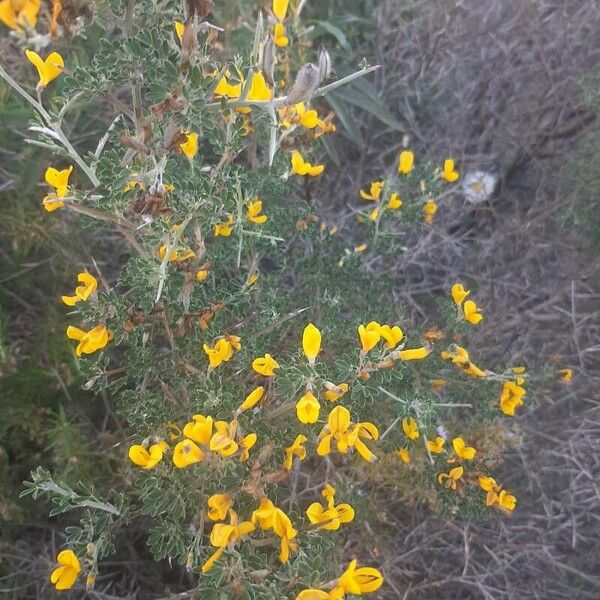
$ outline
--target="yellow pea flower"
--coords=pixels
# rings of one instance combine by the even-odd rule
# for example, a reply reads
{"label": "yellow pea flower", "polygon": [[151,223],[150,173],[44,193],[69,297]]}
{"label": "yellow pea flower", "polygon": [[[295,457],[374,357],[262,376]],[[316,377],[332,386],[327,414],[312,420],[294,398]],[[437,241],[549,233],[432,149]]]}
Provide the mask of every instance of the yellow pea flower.
{"label": "yellow pea flower", "polygon": [[237,421],[233,420],[230,424],[225,421],[219,421],[215,422],[215,432],[211,438],[209,445],[210,450],[218,453],[224,458],[231,456],[237,452],[239,448],[239,444],[235,441],[235,437],[237,430]]}
{"label": "yellow pea flower", "polygon": [[112,338],[112,333],[108,331],[105,325],[99,325],[87,332],[73,326],[68,326],[66,333],[68,338],[80,342],[76,348],[76,354],[79,358],[83,354],[91,354],[105,347]]}
{"label": "yellow pea flower", "polygon": [[377,458],[366,444],[362,441],[361,437],[370,440],[378,440],[379,434],[377,427],[373,423],[367,422],[361,422],[356,424],[348,436],[348,444],[355,449],[364,460],[370,463],[376,462]]}
{"label": "yellow pea flower", "polygon": [[396,451],[397,456],[406,464],[410,463],[411,461],[411,456],[409,450],[405,448],[401,448]]}
{"label": "yellow pea flower", "polygon": [[442,453],[445,442],[444,438],[438,436],[433,440],[427,440],[427,448],[431,454],[438,454]]}
{"label": "yellow pea flower", "polygon": [[469,359],[469,355],[466,349],[455,344],[451,344],[447,351],[442,351],[440,355],[443,360],[449,360],[467,375],[476,378],[483,378],[487,377],[487,372],[478,367]]}
{"label": "yellow pea flower", "polygon": [[192,417],[192,421],[185,424],[183,431],[185,438],[189,439],[196,443],[208,446],[213,432],[213,417],[211,416],[206,417],[205,415],[197,414]]}
{"label": "yellow pea flower", "polygon": [[364,593],[370,593],[379,589],[383,583],[383,577],[379,571],[372,567],[363,567],[357,568],[357,561],[353,560],[337,581],[337,585],[342,588],[345,593],[360,595]]}
{"label": "yellow pea flower", "polygon": [[414,156],[413,152],[409,150],[405,150],[400,153],[398,161],[398,172],[402,174],[407,175],[413,170],[414,164]]}
{"label": "yellow pea flower", "polygon": [[358,333],[363,353],[364,352],[368,352],[378,344],[381,338],[381,325],[374,320],[366,325],[361,324],[358,328]]}
{"label": "yellow pea flower", "polygon": [[292,172],[301,176],[319,176],[324,170],[324,165],[314,165],[304,160],[300,152],[295,149],[292,153],[291,160]]}
{"label": "yellow pea flower", "polygon": [[486,505],[491,506],[497,502],[498,497],[498,493],[501,489],[501,486],[499,486],[494,478],[486,476],[479,476],[478,481],[479,485],[481,489],[487,492],[486,499]]}
{"label": "yellow pea flower", "polygon": [[204,452],[190,439],[187,439],[180,442],[174,447],[172,461],[177,468],[182,469],[203,460],[205,456]]}
{"label": "yellow pea flower", "polygon": [[302,423],[307,424],[312,424],[317,421],[320,413],[321,406],[318,400],[311,391],[307,391],[299,400],[296,405],[296,412],[298,420]]}
{"label": "yellow pea flower", "polygon": [[344,503],[335,506],[335,488],[328,483],[321,493],[328,503],[326,508],[319,502],[312,503],[307,509],[306,514],[311,524],[318,525],[320,529],[333,530],[338,530],[342,524],[350,522],[354,519],[355,512],[352,506]]}
{"label": "yellow pea flower", "polygon": [[268,353],[262,357],[256,358],[252,363],[252,367],[254,371],[266,377],[270,377],[275,375],[274,370],[280,367],[279,363]]}
{"label": "yellow pea flower", "polygon": [[228,512],[232,505],[232,500],[230,496],[226,494],[215,494],[211,496],[207,500],[208,508],[207,515],[210,520],[215,521],[222,521],[228,516]]}
{"label": "yellow pea flower", "polygon": [[483,320],[483,315],[479,310],[475,302],[471,300],[466,300],[463,305],[464,316],[466,321],[474,325],[476,325]]}
{"label": "yellow pea flower", "polygon": [[143,445],[133,445],[129,448],[128,455],[129,459],[136,465],[146,469],[151,469],[157,465],[162,460],[164,452],[169,446],[164,442],[161,442],[153,445],[147,450]]}
{"label": "yellow pea flower", "polygon": [[444,161],[443,171],[442,176],[444,180],[450,183],[454,182],[458,180],[460,176],[459,172],[455,168],[455,161],[451,158],[449,158]]}
{"label": "yellow pea flower", "polygon": [[249,451],[253,448],[257,441],[257,433],[250,433],[242,438],[239,443],[240,451],[240,460],[243,462],[249,460]]}
{"label": "yellow pea flower", "polygon": [[501,490],[498,495],[497,504],[506,510],[513,512],[516,506],[516,497],[505,490]]}
{"label": "yellow pea flower", "polygon": [[64,202],[59,199],[66,197],[68,193],[68,189],[69,177],[73,170],[73,166],[71,166],[66,169],[58,170],[53,167],[48,167],[45,172],[45,180],[48,185],[52,186],[55,190],[54,192],[45,196],[42,202],[46,211],[52,212],[64,206]]}
{"label": "yellow pea flower", "polygon": [[243,403],[240,406],[237,411],[239,413],[252,408],[263,398],[266,389],[262,386],[257,387],[251,392],[247,396]]}
{"label": "yellow pea flower", "polygon": [[317,449],[317,453],[320,457],[331,453],[331,442],[336,441],[338,451],[342,453],[346,453],[349,447],[348,432],[351,422],[351,416],[349,410],[340,405],[333,408],[328,417],[328,423],[322,430],[319,435],[320,439]]}
{"label": "yellow pea flower", "polygon": [[226,73],[219,81],[215,88],[214,93],[216,97],[224,97],[232,99],[236,99],[240,96],[242,88],[242,83],[234,84],[229,84]]}
{"label": "yellow pea flower", "polygon": [[183,154],[191,161],[196,155],[198,151],[198,134],[194,132],[189,131],[185,131],[181,133],[186,136],[186,141],[180,144],[180,149]]}
{"label": "yellow pea flower", "polygon": [[379,201],[385,182],[382,180],[379,181],[373,181],[370,185],[369,191],[364,191],[361,189],[359,193],[361,198],[367,201]]}
{"label": "yellow pea flower", "polygon": [[317,357],[320,351],[321,343],[321,334],[318,328],[310,322],[305,328],[303,332],[302,343],[304,353],[308,360],[310,365],[314,365],[316,357]]}
{"label": "yellow pea flower", "polygon": [[285,26],[279,22],[274,25],[273,32],[273,37],[275,45],[279,47],[287,47],[289,44],[289,39],[286,35]]}
{"label": "yellow pea flower", "polygon": [[303,590],[296,596],[295,600],[343,600],[344,596],[344,592],[342,588],[336,588],[329,592],[327,592],[313,588],[308,588]]}
{"label": "yellow pea flower", "polygon": [[177,21],[174,21],[174,25],[177,37],[180,43],[182,42],[184,32],[185,28],[185,24],[181,22]]}
{"label": "yellow pea flower", "polygon": [[337,385],[333,384],[330,382],[325,382],[326,389],[323,393],[323,398],[330,402],[334,402],[341,398],[349,389],[349,385],[346,383],[341,383]]}
{"label": "yellow pea flower", "polygon": [[464,460],[473,460],[476,454],[475,448],[467,446],[463,438],[459,437],[454,438],[452,443],[454,451],[458,458]]}
{"label": "yellow pea flower", "polygon": [[379,215],[380,211],[379,207],[375,209],[373,209],[369,214],[369,219],[373,221],[376,221]]}
{"label": "yellow pea flower", "polygon": [[460,307],[467,296],[470,294],[470,290],[465,290],[464,286],[459,283],[454,283],[451,289],[451,295],[455,304]]}
{"label": "yellow pea flower", "polygon": [[34,28],[37,22],[37,18],[40,8],[41,0],[0,0],[0,21],[10,29],[18,31],[29,28]]}
{"label": "yellow pea flower", "polygon": [[272,11],[274,15],[279,21],[283,21],[286,17],[287,9],[288,11],[289,0],[273,0],[272,5]]}
{"label": "yellow pea flower", "polygon": [[216,368],[225,362],[227,362],[233,357],[234,351],[234,347],[230,341],[226,338],[221,338],[216,342],[212,348],[206,344],[203,344],[203,348],[209,359],[209,367],[211,370]]}
{"label": "yellow pea flower", "polygon": [[223,237],[229,237],[233,231],[233,227],[234,219],[233,214],[228,214],[227,221],[219,224],[215,224],[213,232],[216,237],[222,236]]}
{"label": "yellow pea flower", "polygon": [[569,368],[559,369],[560,378],[563,383],[569,383],[571,382],[573,377],[573,373],[572,369]]}
{"label": "yellow pea flower", "polygon": [[437,205],[434,201],[430,200],[424,204],[423,209],[424,217],[423,219],[426,224],[431,224],[433,220],[433,217],[437,211]]}
{"label": "yellow pea flower", "polygon": [[448,474],[444,473],[440,473],[437,478],[439,483],[443,485],[445,488],[455,490],[457,489],[457,482],[462,478],[464,471],[463,466],[459,466],[450,470]]}
{"label": "yellow pea flower", "polygon": [[78,302],[87,300],[93,292],[95,292],[97,288],[97,281],[95,277],[86,271],[78,273],[77,280],[81,285],[76,287],[74,296],[62,296],[61,298],[64,304],[68,306],[73,306]]}
{"label": "yellow pea flower", "polygon": [[57,556],[58,567],[53,570],[50,578],[51,582],[55,587],[59,591],[71,589],[75,582],[81,571],[80,563],[77,557],[72,550],[68,549],[60,552]]}
{"label": "yellow pea flower", "polygon": [[291,446],[285,447],[284,452],[285,456],[283,464],[283,468],[289,471],[292,467],[294,456],[302,460],[306,459],[307,453],[306,449],[304,445],[308,438],[304,435],[298,434]]}
{"label": "yellow pea flower", "polygon": [[196,271],[196,275],[195,277],[197,282],[203,282],[207,279],[209,275],[209,271],[205,269],[201,269]]}
{"label": "yellow pea flower", "polygon": [[520,407],[523,403],[523,398],[526,394],[525,388],[515,382],[509,382],[504,382],[499,403],[500,408],[503,413],[508,416],[514,416],[516,409]]}
{"label": "yellow pea flower", "polygon": [[280,562],[285,563],[289,558],[289,553],[290,549],[295,549],[296,545],[293,539],[297,536],[297,532],[293,526],[290,519],[283,510],[277,507],[268,498],[262,498],[258,509],[253,512],[251,519],[253,524],[258,524],[262,530],[272,530],[281,539],[281,548],[279,556]]}
{"label": "yellow pea flower", "polygon": [[294,105],[294,108],[299,120],[300,125],[308,129],[312,129],[316,128],[319,124],[320,120],[319,120],[317,111],[313,109],[311,110],[307,110],[304,103],[301,102]]}
{"label": "yellow pea flower", "polygon": [[52,81],[61,74],[64,67],[64,62],[62,56],[57,52],[50,53],[45,60],[41,58],[39,54],[31,50],[25,50],[26,58],[37,68],[39,79],[37,86],[38,89],[43,89]]}
{"label": "yellow pea flower", "polygon": [[387,207],[392,210],[395,210],[401,208],[403,204],[402,200],[401,200],[396,192],[395,192],[391,194],[390,199],[388,202]]}
{"label": "yellow pea flower", "polygon": [[247,286],[251,286],[255,284],[258,281],[259,277],[259,273],[257,272],[253,272],[248,275],[248,277],[246,283]]}
{"label": "yellow pea flower", "polygon": [[395,326],[391,327],[388,325],[381,325],[380,331],[381,337],[385,340],[387,348],[392,349],[400,343],[404,336],[402,331],[399,326]]}
{"label": "yellow pea flower", "polygon": [[417,424],[414,418],[410,417],[404,417],[402,421],[402,426],[405,436],[409,439],[414,441],[419,439],[420,435]]}
{"label": "yellow pea flower", "polygon": [[246,217],[247,221],[257,224],[261,224],[265,223],[268,219],[267,215],[261,214],[263,204],[261,200],[257,198],[256,200],[248,204],[247,209]]}
{"label": "yellow pea flower", "polygon": [[414,360],[421,360],[426,358],[431,352],[431,347],[421,347],[417,348],[409,349],[397,351],[397,357],[401,360],[407,361]]}
{"label": "yellow pea flower", "polygon": [[272,90],[268,86],[262,72],[253,73],[250,89],[248,92],[247,99],[253,101],[269,102],[272,98]]}

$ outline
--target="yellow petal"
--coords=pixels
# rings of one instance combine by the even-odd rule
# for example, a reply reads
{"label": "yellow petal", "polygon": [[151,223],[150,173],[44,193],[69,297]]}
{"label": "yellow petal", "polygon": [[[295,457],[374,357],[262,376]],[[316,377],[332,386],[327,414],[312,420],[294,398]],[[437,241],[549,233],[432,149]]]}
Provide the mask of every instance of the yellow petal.
{"label": "yellow petal", "polygon": [[303,350],[310,363],[314,364],[315,359],[319,353],[321,344],[321,334],[318,328],[314,324],[310,323],[304,329],[302,341]]}

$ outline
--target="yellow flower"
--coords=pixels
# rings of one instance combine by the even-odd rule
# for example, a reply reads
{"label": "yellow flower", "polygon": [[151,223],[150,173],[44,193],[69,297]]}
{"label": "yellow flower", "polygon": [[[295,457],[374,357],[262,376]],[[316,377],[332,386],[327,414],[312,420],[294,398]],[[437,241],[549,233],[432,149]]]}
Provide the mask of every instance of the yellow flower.
{"label": "yellow flower", "polygon": [[409,174],[413,170],[414,162],[414,153],[408,150],[405,150],[400,153],[399,157],[398,172],[405,175]]}
{"label": "yellow flower", "polygon": [[314,424],[318,419],[321,407],[318,400],[311,391],[307,391],[296,404],[296,413],[299,421],[305,424]]}
{"label": "yellow flower", "polygon": [[358,333],[363,353],[364,352],[368,352],[378,344],[381,338],[381,325],[374,320],[366,325],[361,324],[358,328]]}
{"label": "yellow flower", "polygon": [[286,35],[285,26],[281,23],[277,22],[274,26],[273,31],[273,36],[275,45],[279,47],[286,47],[289,43],[289,39]]}
{"label": "yellow flower", "polygon": [[266,377],[270,377],[275,375],[274,370],[280,367],[275,359],[271,355],[267,353],[262,357],[256,358],[252,363],[252,367],[254,371]]}
{"label": "yellow flower", "polygon": [[491,506],[497,502],[498,498],[498,493],[501,489],[494,478],[486,476],[479,476],[478,481],[479,485],[481,489],[487,492],[486,499],[486,505]]}
{"label": "yellow flower", "polygon": [[369,219],[373,221],[376,221],[379,215],[380,211],[380,209],[378,208],[374,208],[369,214]]}
{"label": "yellow flower", "polygon": [[274,15],[279,21],[283,21],[285,19],[289,4],[289,0],[273,0],[272,5],[272,11]]}
{"label": "yellow flower", "polygon": [[250,222],[257,224],[261,224],[265,223],[268,219],[267,215],[261,215],[262,209],[262,201],[257,198],[256,200],[248,204],[247,209],[246,219]]}
{"label": "yellow flower", "polygon": [[505,415],[514,416],[515,410],[523,404],[523,398],[527,391],[520,385],[518,383],[509,381],[504,383],[503,386],[499,404],[501,410]]}
{"label": "yellow flower", "polygon": [[316,176],[321,174],[324,170],[324,165],[314,165],[314,166],[310,163],[305,161],[299,151],[295,150],[292,153],[291,161],[292,171],[294,173],[303,176],[307,175],[310,176]]}
{"label": "yellow flower", "polygon": [[343,600],[344,596],[344,592],[342,588],[336,588],[329,592],[327,592],[312,588],[308,588],[300,592],[297,596],[295,600]]}
{"label": "yellow flower", "polygon": [[336,441],[338,451],[342,453],[346,453],[349,447],[348,432],[351,422],[351,416],[349,410],[342,406],[336,406],[330,413],[328,419],[328,424],[324,427],[319,436],[320,441],[317,447],[317,455],[322,456],[331,453],[331,445],[332,439]]}
{"label": "yellow flower", "polygon": [[213,418],[210,416],[206,417],[200,414],[197,414],[192,417],[192,421],[185,424],[183,431],[183,435],[194,442],[207,446],[209,445],[213,429]]}
{"label": "yellow flower", "polygon": [[31,50],[26,50],[25,53],[27,58],[37,69],[39,77],[39,81],[36,88],[40,89],[45,88],[48,84],[61,74],[64,67],[64,62],[62,56],[57,52],[50,53],[45,60],[41,58],[39,54]]}
{"label": "yellow flower", "polygon": [[209,359],[209,367],[211,370],[216,368],[225,362],[228,362],[233,356],[235,350],[240,349],[235,347],[239,343],[232,344],[231,338],[236,338],[236,336],[227,336],[229,337],[222,338],[217,341],[212,348],[205,343],[203,344],[203,348]]}
{"label": "yellow flower", "polygon": [[360,197],[365,200],[370,201],[379,201],[385,182],[383,181],[375,181],[370,184],[369,192],[360,190]]}
{"label": "yellow flower", "polygon": [[233,420],[230,424],[225,421],[219,421],[215,422],[215,432],[211,438],[209,445],[211,451],[217,452],[224,458],[231,456],[237,452],[239,448],[238,444],[235,440],[235,436],[237,432],[237,421]]}
{"label": "yellow flower", "polygon": [[450,470],[448,474],[444,473],[440,473],[438,476],[438,482],[448,489],[456,490],[457,486],[457,482],[463,477],[464,469],[461,465]]}
{"label": "yellow flower", "polygon": [[262,498],[260,502],[259,508],[254,511],[251,518],[253,524],[258,524],[262,530],[273,530],[276,535],[281,539],[281,548],[279,556],[280,562],[285,563],[289,558],[289,552],[290,548],[295,549],[296,545],[292,540],[297,536],[297,532],[294,528],[289,518],[283,510],[277,507],[268,498]]}
{"label": "yellow flower", "polygon": [[294,105],[294,108],[299,120],[300,125],[308,129],[313,129],[319,125],[319,121],[318,114],[316,110],[307,110],[304,103],[301,102]]}
{"label": "yellow flower", "polygon": [[175,466],[180,469],[183,469],[204,459],[205,455],[203,451],[190,439],[187,439],[180,442],[174,447],[172,460]]}
{"label": "yellow flower", "polygon": [[[176,250],[172,250],[169,258],[170,262],[182,262],[196,257],[195,253],[190,249],[180,251]],[[164,244],[158,248],[158,256],[160,260],[163,260],[167,252],[167,246]]]}
{"label": "yellow flower", "polygon": [[433,220],[433,216],[437,211],[437,204],[433,201],[430,200],[424,204],[423,208],[424,216],[424,223],[431,224]]}
{"label": "yellow flower", "polygon": [[326,389],[323,393],[323,398],[330,402],[334,402],[341,398],[348,390],[350,386],[346,383],[341,383],[337,385],[333,384],[330,382],[325,382]]}
{"label": "yellow flower", "polygon": [[352,506],[344,503],[335,506],[334,500],[336,491],[334,487],[327,483],[321,493],[327,501],[327,508],[324,508],[322,504],[318,502],[314,502],[307,509],[306,514],[311,524],[316,525],[323,529],[330,530],[338,530],[343,523],[351,522],[354,518],[355,512]]}
{"label": "yellow flower", "polygon": [[230,496],[226,494],[214,494],[208,498],[207,505],[208,503],[208,509],[207,514],[209,519],[213,521],[223,521],[227,516],[228,512],[232,505],[232,500]]}
{"label": "yellow flower", "polygon": [[181,133],[186,136],[186,141],[180,144],[180,149],[183,154],[191,161],[196,155],[198,151],[198,134],[194,132],[186,131]]}
{"label": "yellow flower", "polygon": [[401,208],[403,203],[396,192],[395,192],[391,194],[390,199],[387,206],[389,209],[394,210]]}
{"label": "yellow flower", "polygon": [[86,271],[85,271],[78,274],[77,279],[82,285],[76,287],[74,296],[62,296],[61,298],[64,304],[68,306],[74,306],[77,302],[86,301],[89,297],[97,288],[97,281],[95,277]]}
{"label": "yellow flower", "polygon": [[72,588],[81,570],[80,562],[72,550],[68,549],[60,552],[57,556],[58,567],[53,570],[50,579],[52,584],[54,584],[57,590],[67,590]]}
{"label": "yellow flower", "polygon": [[255,526],[252,522],[246,521],[240,523],[234,510],[229,510],[230,523],[215,523],[211,531],[210,538],[211,545],[217,549],[202,566],[201,571],[204,574],[211,570],[215,563],[222,554],[225,548],[232,546],[243,537],[254,531]]}
{"label": "yellow flower", "polygon": [[397,456],[406,464],[410,463],[411,462],[411,458],[409,450],[405,448],[401,448],[396,451]]}
{"label": "yellow flower", "polygon": [[0,22],[4,23],[9,28],[15,30],[20,30],[28,28],[34,28],[37,22],[37,18],[40,7],[41,0],[0,0]]}
{"label": "yellow flower", "polygon": [[133,445],[129,448],[128,455],[129,459],[136,465],[146,469],[151,469],[157,465],[162,460],[164,451],[168,446],[165,442],[161,442],[153,445],[147,450],[143,445]]}
{"label": "yellow flower", "polygon": [[370,567],[364,567],[356,568],[357,561],[353,560],[338,580],[337,585],[343,589],[345,593],[360,595],[373,592],[380,588],[383,583],[383,578],[381,574],[377,569]]}
{"label": "yellow flower", "polygon": [[225,74],[219,81],[214,91],[216,97],[225,97],[233,99],[237,99],[241,95],[242,83],[234,84],[229,84],[227,77],[229,75]]}
{"label": "yellow flower", "polygon": [[70,175],[73,169],[73,166],[70,167],[59,171],[53,167],[48,167],[45,172],[45,180],[47,184],[55,188],[55,192],[45,196],[43,200],[43,205],[46,211],[52,212],[64,206],[64,202],[59,199],[68,195],[68,184]]}
{"label": "yellow flower", "polygon": [[303,444],[307,441],[306,435],[298,434],[295,439],[291,446],[285,448],[284,450],[285,456],[283,464],[283,468],[287,470],[291,470],[294,456],[298,457],[300,460],[304,460],[306,458],[307,452]]}
{"label": "yellow flower", "polygon": [[405,436],[409,439],[414,441],[419,439],[420,435],[417,424],[414,418],[410,417],[405,417],[402,421],[402,426]]}
{"label": "yellow flower", "polygon": [[224,237],[228,237],[232,234],[234,219],[233,214],[229,214],[226,222],[221,223],[214,226],[214,234],[216,237],[220,236]]}
{"label": "yellow flower", "polygon": [[206,269],[201,269],[196,271],[196,281],[200,282],[204,282],[208,277],[210,272]]}
{"label": "yellow flower", "polygon": [[437,436],[434,441],[428,439],[427,444],[427,448],[431,454],[439,454],[443,452],[443,448],[445,441],[443,437]]}
{"label": "yellow flower", "polygon": [[448,349],[448,351],[443,351],[440,355],[443,360],[449,360],[467,375],[476,378],[483,378],[487,377],[487,373],[478,367],[469,359],[469,355],[466,349],[455,344],[452,344]]}
{"label": "yellow flower", "polygon": [[249,459],[249,452],[256,443],[257,439],[257,433],[250,433],[242,438],[239,443],[240,449],[240,459],[243,463]]}
{"label": "yellow flower", "polygon": [[182,41],[185,28],[185,27],[184,23],[178,21],[174,21],[174,25],[177,37],[178,37],[180,44]]}
{"label": "yellow flower", "polygon": [[105,325],[99,325],[87,332],[73,326],[68,326],[66,332],[68,338],[78,341],[79,343],[76,349],[76,354],[79,358],[83,354],[91,354],[105,347],[112,337],[112,333],[108,331]]}
{"label": "yellow flower", "polygon": [[516,504],[516,497],[505,490],[501,490],[498,495],[497,504],[506,510],[511,511],[515,510]]}
{"label": "yellow flower", "polygon": [[247,286],[251,286],[255,284],[258,280],[259,276],[259,273],[255,272],[251,272],[248,276],[246,283]]}
{"label": "yellow flower", "polygon": [[454,438],[452,443],[454,451],[459,459],[468,460],[473,460],[476,454],[475,448],[466,446],[466,444],[463,438],[458,437]]}
{"label": "yellow flower", "polygon": [[395,326],[391,327],[388,325],[381,325],[380,331],[381,337],[385,340],[387,348],[392,349],[398,345],[403,338],[403,333],[399,326]]}
{"label": "yellow flower", "polygon": [[247,100],[256,101],[267,102],[272,99],[272,90],[267,85],[266,81],[261,71],[253,74],[250,90],[248,91]]}
{"label": "yellow flower", "polygon": [[361,422],[356,424],[348,436],[348,444],[355,449],[364,460],[370,463],[376,462],[377,458],[362,440],[361,437],[370,440],[377,440],[379,436],[378,428],[372,423],[368,422]]}
{"label": "yellow flower", "polygon": [[558,371],[560,375],[560,378],[563,383],[569,383],[572,381],[573,375],[572,369],[568,368],[565,368]]}
{"label": "yellow flower", "polygon": [[460,307],[465,299],[470,293],[470,290],[465,290],[463,285],[459,283],[455,283],[451,289],[451,295],[455,304]]}
{"label": "yellow flower", "polygon": [[303,332],[302,343],[304,353],[308,360],[310,365],[314,365],[315,359],[319,354],[321,345],[321,334],[318,328],[310,322],[305,328]]}
{"label": "yellow flower", "polygon": [[463,305],[464,316],[466,321],[474,325],[476,325],[483,320],[483,315],[479,310],[475,302],[471,300],[466,300]]}
{"label": "yellow flower", "polygon": [[421,360],[426,358],[431,352],[431,347],[421,347],[417,348],[409,349],[397,351],[397,357],[401,360],[407,361],[414,360]]}
{"label": "yellow flower", "polygon": [[363,243],[354,247],[354,252],[359,253],[360,253],[364,252],[367,248],[368,247],[366,243]]}
{"label": "yellow flower", "polygon": [[262,386],[257,387],[251,392],[247,396],[243,403],[240,406],[237,411],[238,413],[253,408],[263,397],[266,389]]}
{"label": "yellow flower", "polygon": [[455,164],[453,158],[449,158],[444,161],[443,173],[442,176],[444,180],[450,183],[454,182],[458,180],[460,176],[459,172],[455,168]]}

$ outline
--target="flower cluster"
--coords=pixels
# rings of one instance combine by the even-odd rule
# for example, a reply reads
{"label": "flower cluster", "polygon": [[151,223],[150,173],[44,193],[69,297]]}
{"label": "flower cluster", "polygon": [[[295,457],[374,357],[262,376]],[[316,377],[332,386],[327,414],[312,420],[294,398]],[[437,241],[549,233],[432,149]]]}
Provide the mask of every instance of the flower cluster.
{"label": "flower cluster", "polygon": [[459,283],[455,283],[451,289],[451,294],[454,302],[460,312],[461,316],[469,323],[475,325],[479,324],[483,319],[483,315],[479,310],[476,303],[472,300],[465,300],[471,292],[469,290],[465,290],[463,285]]}

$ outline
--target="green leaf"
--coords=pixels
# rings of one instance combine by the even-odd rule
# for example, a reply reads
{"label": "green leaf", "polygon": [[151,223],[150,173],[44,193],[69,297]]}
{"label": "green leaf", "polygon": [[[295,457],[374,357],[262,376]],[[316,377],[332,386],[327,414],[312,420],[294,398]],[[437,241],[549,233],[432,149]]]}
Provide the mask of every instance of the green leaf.
{"label": "green leaf", "polygon": [[335,37],[338,42],[343,48],[345,50],[350,53],[352,52],[352,48],[345,34],[337,27],[331,23],[327,21],[317,21],[318,26],[315,30],[315,37],[318,37],[320,33],[319,28],[330,34]]}

